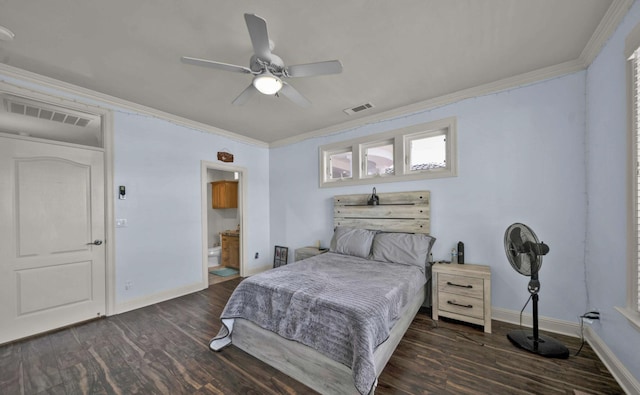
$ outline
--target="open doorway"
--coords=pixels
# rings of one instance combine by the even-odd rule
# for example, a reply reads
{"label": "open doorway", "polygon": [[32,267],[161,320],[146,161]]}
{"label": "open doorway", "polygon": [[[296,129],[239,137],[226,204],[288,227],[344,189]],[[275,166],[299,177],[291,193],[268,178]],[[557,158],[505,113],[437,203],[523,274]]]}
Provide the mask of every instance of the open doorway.
{"label": "open doorway", "polygon": [[203,252],[203,283],[207,286],[239,277],[243,274],[244,255],[242,245],[243,235],[246,231],[243,212],[246,171],[244,168],[203,161],[201,170],[202,194]]}

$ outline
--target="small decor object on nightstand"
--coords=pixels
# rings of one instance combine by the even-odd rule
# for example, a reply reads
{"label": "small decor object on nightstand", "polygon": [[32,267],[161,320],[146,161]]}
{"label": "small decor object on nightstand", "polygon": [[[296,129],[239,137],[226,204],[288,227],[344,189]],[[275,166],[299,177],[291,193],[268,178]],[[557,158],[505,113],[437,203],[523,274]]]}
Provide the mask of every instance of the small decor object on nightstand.
{"label": "small decor object on nightstand", "polygon": [[276,268],[287,264],[288,260],[288,247],[279,246],[275,246],[274,257],[274,268]]}

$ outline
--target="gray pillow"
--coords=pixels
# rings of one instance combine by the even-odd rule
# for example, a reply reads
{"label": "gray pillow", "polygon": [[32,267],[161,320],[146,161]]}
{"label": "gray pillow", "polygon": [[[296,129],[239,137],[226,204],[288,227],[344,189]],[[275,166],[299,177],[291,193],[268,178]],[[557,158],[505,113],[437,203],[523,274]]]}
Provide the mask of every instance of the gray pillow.
{"label": "gray pillow", "polygon": [[425,265],[428,259],[431,248],[436,239],[430,235],[422,234],[398,233],[379,233],[375,235],[372,247],[372,254],[371,259],[386,262],[392,262],[418,266],[424,272]]}
{"label": "gray pillow", "polygon": [[341,227],[337,227],[334,232],[329,251],[341,254],[355,256],[363,258],[368,258],[371,251],[371,247],[376,231],[355,228]]}

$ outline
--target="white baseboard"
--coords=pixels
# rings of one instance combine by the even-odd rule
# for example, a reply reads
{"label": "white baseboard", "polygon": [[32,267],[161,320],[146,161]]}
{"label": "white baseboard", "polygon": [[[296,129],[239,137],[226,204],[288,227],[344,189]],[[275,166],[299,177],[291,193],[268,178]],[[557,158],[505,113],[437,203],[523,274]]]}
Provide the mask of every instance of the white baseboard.
{"label": "white baseboard", "polygon": [[[584,325],[584,338],[607,368],[612,375],[627,394],[640,394],[640,384],[624,365],[616,356],[598,335],[589,325]],[[573,337],[580,337],[580,324],[546,317],[539,317],[538,323],[540,330],[556,333]],[[492,319],[519,325],[520,321],[520,313],[516,311],[492,307]],[[522,315],[522,325],[526,327],[532,327],[532,315],[526,313]]]}
{"label": "white baseboard", "polygon": [[129,311],[148,306],[171,299],[186,295],[204,289],[202,281],[201,282],[193,283],[186,286],[176,288],[164,291],[158,293],[137,298],[126,301],[120,303],[116,303],[115,310],[115,314],[120,314]]}
{"label": "white baseboard", "polygon": [[[539,316],[538,323],[541,330],[573,337],[580,337],[580,324],[557,319]],[[492,319],[519,325],[520,323],[520,312],[500,308],[492,307]],[[533,319],[531,314],[527,313],[522,313],[522,325],[526,327],[533,327]]]}
{"label": "white baseboard", "polygon": [[589,344],[619,384],[627,394],[640,394],[640,383],[621,362],[602,340],[594,330],[589,326],[585,326],[585,338]]}

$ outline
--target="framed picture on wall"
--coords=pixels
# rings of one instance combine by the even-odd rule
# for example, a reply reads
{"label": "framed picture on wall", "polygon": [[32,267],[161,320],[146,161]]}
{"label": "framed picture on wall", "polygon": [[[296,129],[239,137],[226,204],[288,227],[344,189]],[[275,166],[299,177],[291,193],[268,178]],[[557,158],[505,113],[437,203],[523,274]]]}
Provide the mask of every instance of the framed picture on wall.
{"label": "framed picture on wall", "polygon": [[279,246],[275,246],[274,257],[274,268],[276,268],[287,264],[288,260],[288,247]]}

